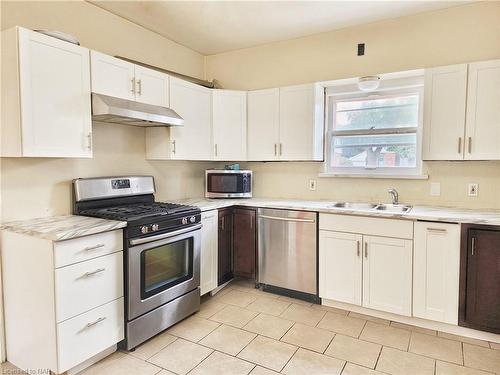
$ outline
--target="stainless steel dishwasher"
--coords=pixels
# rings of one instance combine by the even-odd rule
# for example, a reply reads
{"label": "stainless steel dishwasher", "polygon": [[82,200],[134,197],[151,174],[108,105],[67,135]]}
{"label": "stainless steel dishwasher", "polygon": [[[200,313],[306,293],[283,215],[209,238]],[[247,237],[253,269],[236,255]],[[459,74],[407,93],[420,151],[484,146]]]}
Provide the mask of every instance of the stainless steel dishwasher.
{"label": "stainless steel dishwasher", "polygon": [[295,211],[276,209],[258,208],[258,282],[265,290],[317,302],[318,298],[317,277],[317,213],[305,211]]}

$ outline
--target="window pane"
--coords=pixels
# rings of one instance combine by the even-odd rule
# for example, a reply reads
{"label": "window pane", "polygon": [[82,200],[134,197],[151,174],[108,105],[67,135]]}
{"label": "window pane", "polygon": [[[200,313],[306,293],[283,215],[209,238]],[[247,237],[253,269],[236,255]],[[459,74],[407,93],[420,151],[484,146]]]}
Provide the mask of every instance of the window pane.
{"label": "window pane", "polygon": [[357,167],[366,168],[389,167],[416,167],[416,134],[401,134],[399,135],[384,135],[342,136],[334,137],[331,158],[331,167]]}
{"label": "window pane", "polygon": [[418,95],[406,95],[381,98],[371,98],[355,99],[344,101],[337,101],[335,107],[335,113],[334,130],[348,130],[371,129],[414,127],[418,126],[418,104],[419,99]]}

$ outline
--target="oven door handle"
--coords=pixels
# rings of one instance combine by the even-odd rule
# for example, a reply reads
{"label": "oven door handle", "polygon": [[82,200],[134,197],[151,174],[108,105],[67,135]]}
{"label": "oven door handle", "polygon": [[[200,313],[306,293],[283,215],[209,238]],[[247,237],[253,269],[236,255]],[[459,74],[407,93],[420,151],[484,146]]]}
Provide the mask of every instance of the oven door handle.
{"label": "oven door handle", "polygon": [[193,231],[200,229],[202,226],[202,224],[196,224],[198,225],[187,227],[189,228],[184,228],[171,232],[161,234],[144,238],[133,239],[129,241],[130,245],[133,246],[151,242],[172,237]]}

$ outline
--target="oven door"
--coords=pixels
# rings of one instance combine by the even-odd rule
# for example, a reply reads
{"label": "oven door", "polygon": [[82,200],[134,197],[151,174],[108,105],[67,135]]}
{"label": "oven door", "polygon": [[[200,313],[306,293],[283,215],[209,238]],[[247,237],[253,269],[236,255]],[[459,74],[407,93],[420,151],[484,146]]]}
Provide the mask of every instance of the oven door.
{"label": "oven door", "polygon": [[200,281],[200,258],[201,224],[169,233],[165,233],[144,238],[133,239],[129,241],[128,256],[128,320],[133,319],[183,295],[199,287]]}

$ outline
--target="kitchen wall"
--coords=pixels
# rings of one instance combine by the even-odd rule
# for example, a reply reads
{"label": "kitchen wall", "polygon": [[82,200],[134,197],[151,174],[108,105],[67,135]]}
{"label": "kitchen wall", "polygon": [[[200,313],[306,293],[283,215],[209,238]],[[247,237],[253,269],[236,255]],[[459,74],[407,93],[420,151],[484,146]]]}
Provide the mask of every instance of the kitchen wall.
{"label": "kitchen wall", "polygon": [[[3,220],[19,219],[60,214],[69,214],[71,210],[71,179],[78,177],[124,174],[153,174],[156,178],[159,199],[173,199],[203,195],[203,171],[214,163],[182,162],[149,162],[145,160],[145,149],[144,130],[139,128],[95,123],[93,127],[94,141],[94,159],[16,158],[1,158],[1,191]],[[17,25],[35,29],[56,29],[75,35],[83,46],[113,55],[120,55],[200,78],[204,76],[204,56],[86,2],[81,1],[45,2],[9,2],[1,1],[1,30]]]}
{"label": "kitchen wall", "polygon": [[[225,88],[240,89],[256,89],[351,77],[482,60],[500,58],[500,2],[481,2],[418,15],[373,23],[315,35],[303,38],[229,52],[206,57],[206,79],[216,78]],[[424,162],[424,171],[431,177],[427,180],[400,180],[337,178],[317,178],[318,174],[322,169],[322,163],[248,163],[244,166],[255,170],[254,194],[258,196],[318,199],[387,201],[389,197],[385,190],[390,187],[398,188],[402,202],[478,208],[500,208],[500,162]],[[479,197],[468,197],[466,194],[468,182],[479,182]],[[430,197],[430,182],[441,182],[441,197]],[[356,57],[357,43],[366,43],[366,56]],[[310,178],[318,179],[316,192],[310,191],[307,186]]]}

